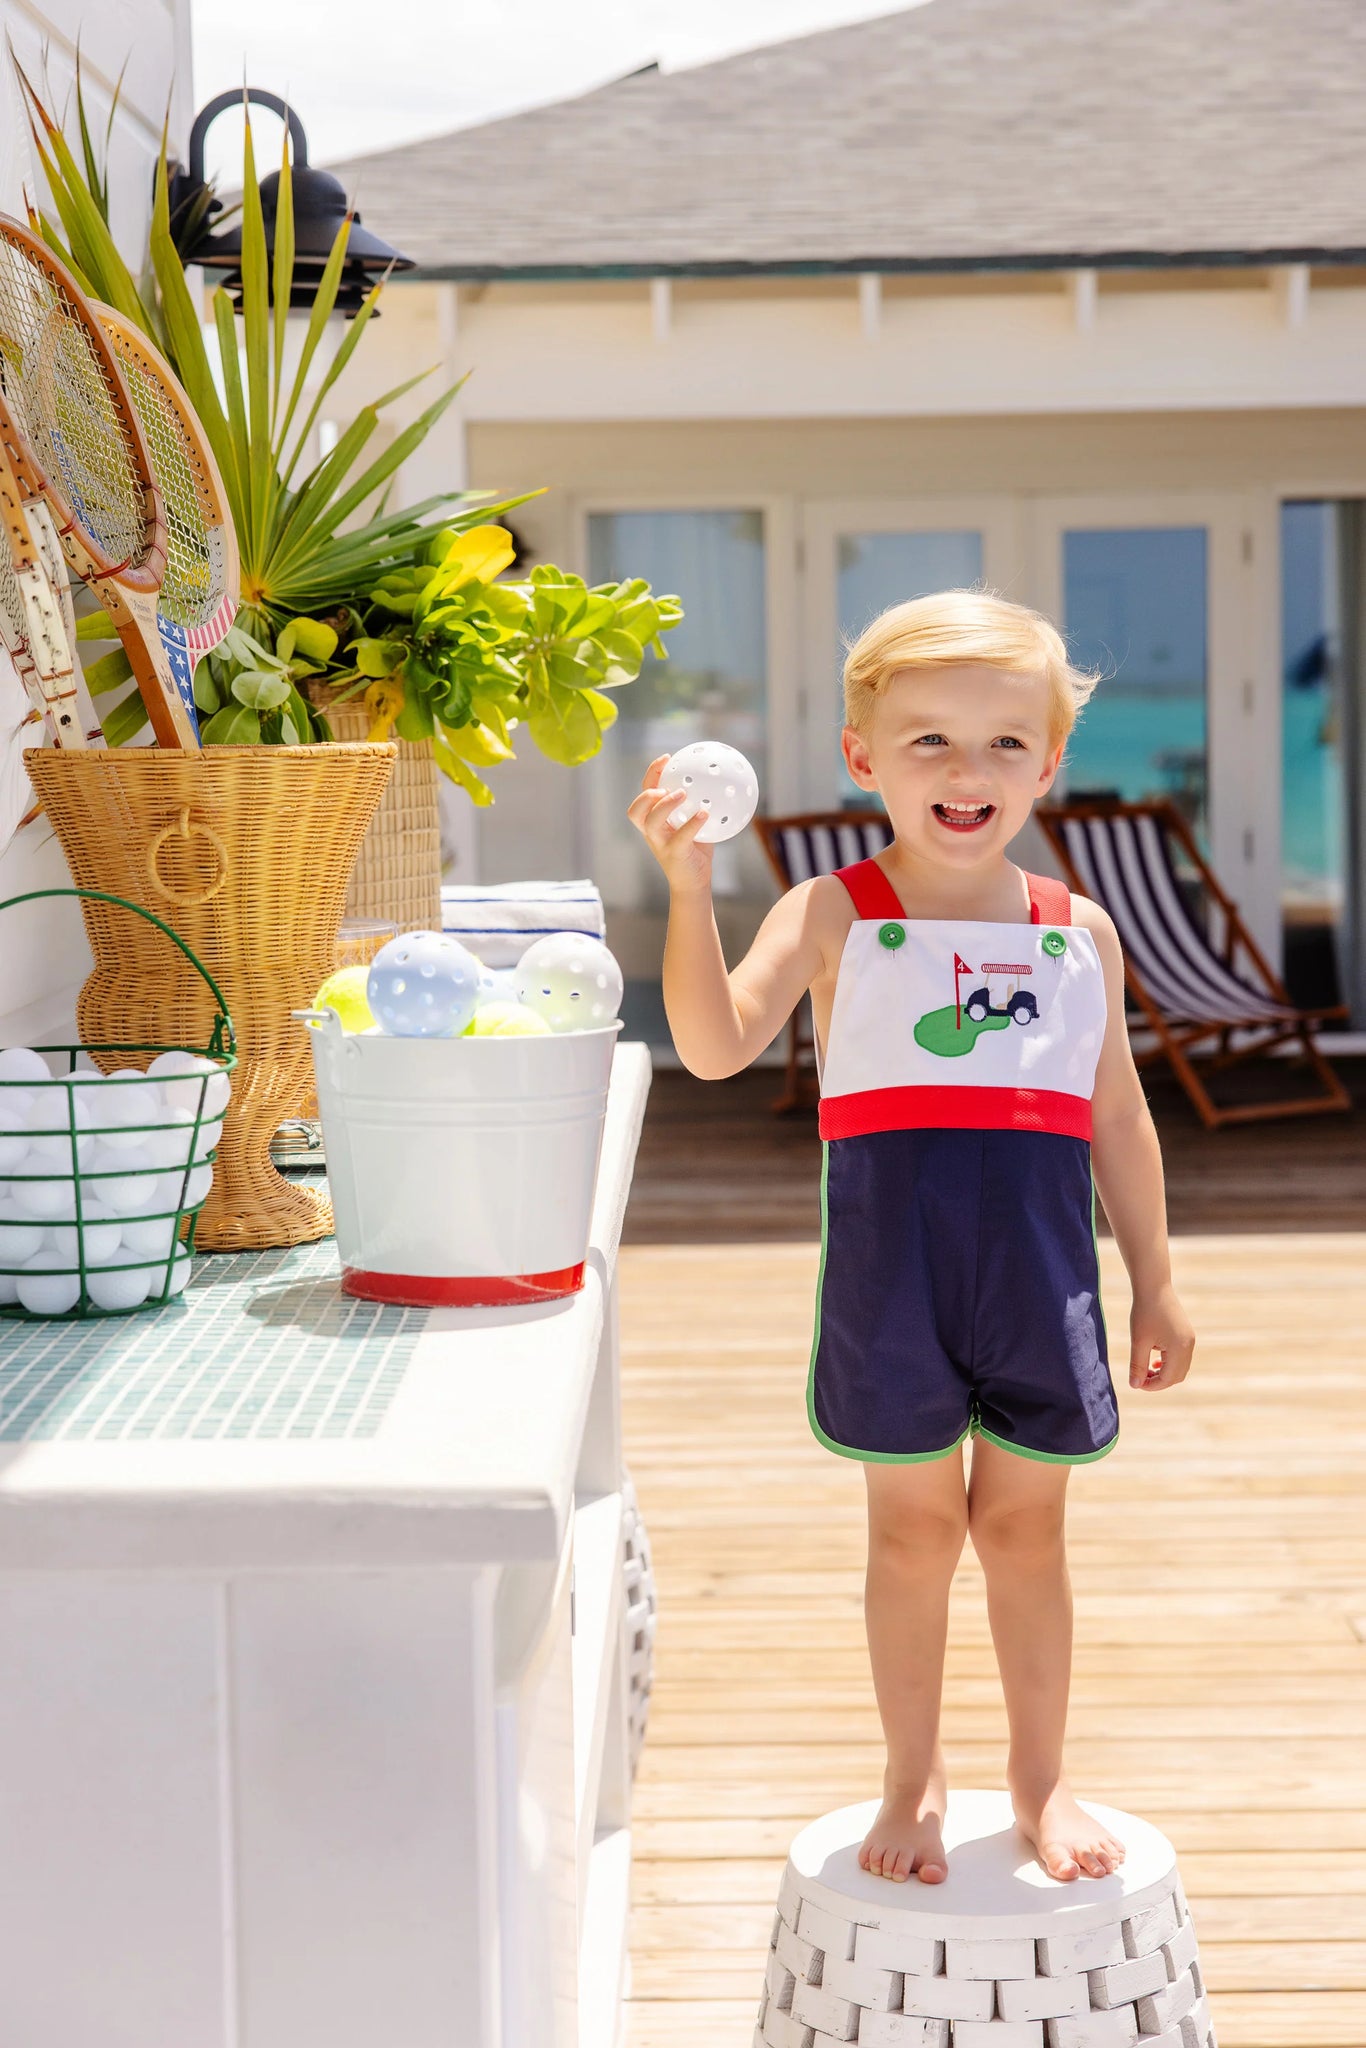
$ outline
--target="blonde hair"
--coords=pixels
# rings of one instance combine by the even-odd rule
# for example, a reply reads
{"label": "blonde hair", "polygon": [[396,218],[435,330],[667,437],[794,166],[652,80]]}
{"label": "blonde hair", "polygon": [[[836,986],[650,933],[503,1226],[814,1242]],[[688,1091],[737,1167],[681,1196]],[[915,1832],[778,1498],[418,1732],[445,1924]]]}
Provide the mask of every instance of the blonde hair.
{"label": "blonde hair", "polygon": [[1050,741],[1066,740],[1100,677],[1071,665],[1060,633],[1044,615],[990,592],[972,589],[948,589],[895,605],[882,612],[848,648],[843,673],[846,724],[866,736],[878,699],[895,674],[962,664],[976,664],[1042,676],[1048,685]]}

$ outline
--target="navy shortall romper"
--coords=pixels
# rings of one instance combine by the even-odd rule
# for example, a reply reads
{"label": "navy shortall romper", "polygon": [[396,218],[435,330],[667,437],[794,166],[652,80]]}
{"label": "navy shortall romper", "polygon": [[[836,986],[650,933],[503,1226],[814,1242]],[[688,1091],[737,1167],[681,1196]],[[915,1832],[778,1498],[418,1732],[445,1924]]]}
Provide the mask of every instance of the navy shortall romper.
{"label": "navy shortall romper", "polygon": [[858,912],[841,959],[821,1077],[823,1249],[808,1394],[811,1428],[830,1450],[867,1461],[918,1462],[948,1455],[970,1434],[1045,1462],[1080,1463],[1102,1456],[1116,1442],[1118,1418],[1100,1302],[1090,1150],[1091,1096],[1106,1019],[1105,981],[1092,935],[1071,925],[1069,891],[1058,881],[1028,876],[1032,924],[908,920],[880,864],[870,859],[838,872]]}

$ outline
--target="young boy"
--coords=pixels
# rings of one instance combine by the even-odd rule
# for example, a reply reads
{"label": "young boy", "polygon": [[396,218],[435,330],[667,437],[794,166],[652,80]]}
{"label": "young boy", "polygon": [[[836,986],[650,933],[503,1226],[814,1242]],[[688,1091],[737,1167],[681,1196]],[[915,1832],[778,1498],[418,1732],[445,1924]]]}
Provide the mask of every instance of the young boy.
{"label": "young boy", "polygon": [[[1186,1377],[1195,1340],[1171,1281],[1159,1146],[1129,1051],[1120,943],[1100,906],[1011,864],[1006,850],[1057,774],[1068,735],[1095,682],[1070,667],[1060,635],[1042,616],[988,594],[960,589],[893,606],[860,636],[845,661],[844,761],[858,788],[881,795],[895,838],[878,858],[796,886],[770,912],[745,960],[728,976],[711,906],[711,847],[697,843],[705,812],[674,829],[657,759],[628,811],[667,874],[672,896],[662,984],[680,1058],[703,1079],[733,1075],[771,1043],[805,990],[811,993],[822,1079],[823,1253],[808,1396],[813,1431],[832,1451],[864,1461],[870,1521],[865,1624],[887,1751],[883,1804],[859,1855],[865,1869],[894,1880],[944,1881],[946,1779],[939,1728],[949,1586],[967,1533],[981,1561],[1010,1731],[1008,1782],[1018,1823],[1054,1879],[1105,1876],[1124,1859],[1124,1846],[1076,1803],[1062,1766],[1073,1626],[1062,1522],[1069,1469],[1113,1448],[1118,1420],[1098,1293],[1093,1176],[1131,1280],[1130,1386],[1154,1392]],[[974,1438],[966,1481],[961,1446]]]}

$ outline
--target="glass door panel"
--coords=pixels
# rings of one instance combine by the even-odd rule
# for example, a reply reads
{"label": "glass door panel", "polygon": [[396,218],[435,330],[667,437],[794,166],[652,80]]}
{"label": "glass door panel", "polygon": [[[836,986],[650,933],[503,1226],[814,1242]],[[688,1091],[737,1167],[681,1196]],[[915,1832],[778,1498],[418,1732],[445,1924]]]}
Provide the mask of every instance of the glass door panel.
{"label": "glass door panel", "polygon": [[[834,660],[836,722],[835,747],[843,723],[841,681],[843,658],[848,646],[885,608],[943,589],[978,584],[983,576],[983,538],[980,531],[968,530],[841,531],[836,540],[837,643]],[[859,789],[839,761],[839,800],[841,807],[877,807],[878,799]]]}
{"label": "glass door panel", "polygon": [[1339,506],[1333,501],[1286,502],[1281,508],[1281,608],[1282,858],[1280,899],[1285,980],[1293,998],[1307,1006],[1330,1005],[1341,999],[1340,945],[1346,894],[1346,806],[1341,656],[1342,648],[1339,565]]}
{"label": "glass door panel", "polygon": [[1208,543],[1204,525],[1070,528],[1062,533],[1062,624],[1072,660],[1104,678],[1073,732],[1066,760],[1066,792],[1074,800],[1103,794],[1131,801],[1170,796],[1203,841],[1208,833]]}
{"label": "glass door panel", "polygon": [[[628,982],[624,1010],[628,1033],[663,1047],[669,1043],[659,987],[669,894],[662,872],[624,813],[650,761],[692,740],[712,738],[737,747],[753,762],[765,790],[769,763],[766,626],[766,552],[763,514],[757,509],[591,512],[586,525],[589,583],[643,575],[658,592],[676,593],[683,603],[684,619],[666,639],[667,661],[647,653],[638,679],[615,694],[619,714],[590,773],[592,873],[604,896],[610,941]],[[713,886],[721,937],[732,962],[748,945],[773,897],[757,836],[748,832],[714,850]]]}

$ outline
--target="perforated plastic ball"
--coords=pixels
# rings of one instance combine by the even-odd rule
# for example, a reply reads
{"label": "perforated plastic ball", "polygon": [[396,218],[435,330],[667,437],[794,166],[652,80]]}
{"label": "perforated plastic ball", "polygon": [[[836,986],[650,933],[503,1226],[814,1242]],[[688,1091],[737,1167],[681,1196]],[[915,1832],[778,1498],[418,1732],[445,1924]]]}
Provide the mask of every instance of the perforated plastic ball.
{"label": "perforated plastic ball", "polygon": [[480,962],[453,937],[433,932],[404,933],[385,944],[369,966],[366,998],[384,1034],[405,1037],[447,1037],[461,1034],[473,1015],[480,995]]}
{"label": "perforated plastic ball", "polygon": [[575,933],[555,933],[535,941],[522,956],[514,975],[516,1001],[539,1014],[554,1032],[600,1029],[612,1023],[619,1011],[624,987],[621,971],[611,951],[597,938]]}
{"label": "perforated plastic ball", "polygon": [[758,806],[758,781],[754,768],[738,750],[720,743],[699,740],[676,751],[665,764],[659,786],[663,789],[678,789],[686,800],[670,813],[670,824],[682,825],[701,807],[711,815],[698,834],[699,842],[712,844],[731,839],[743,831],[752,819]]}

